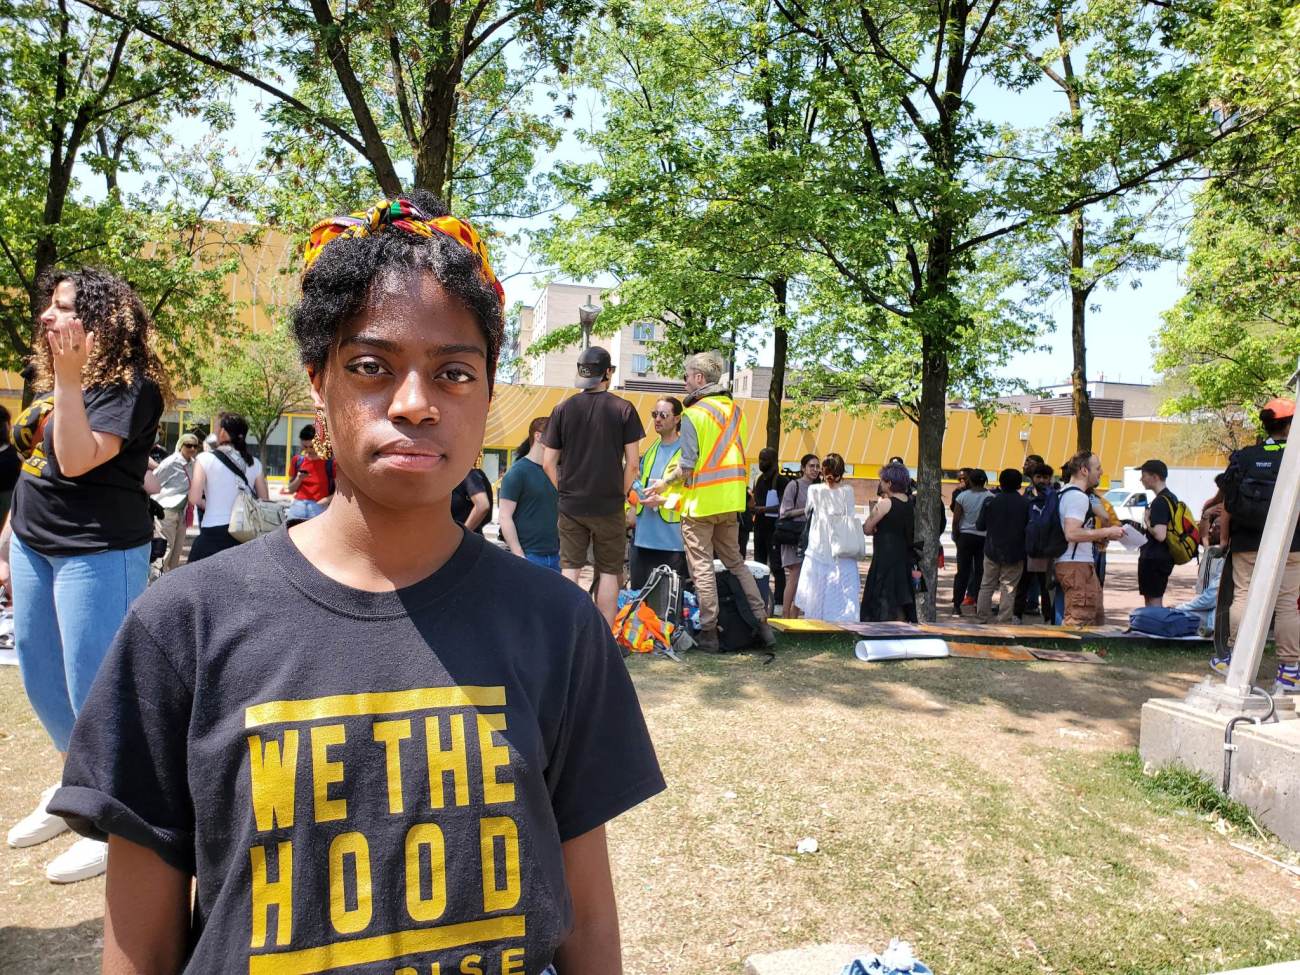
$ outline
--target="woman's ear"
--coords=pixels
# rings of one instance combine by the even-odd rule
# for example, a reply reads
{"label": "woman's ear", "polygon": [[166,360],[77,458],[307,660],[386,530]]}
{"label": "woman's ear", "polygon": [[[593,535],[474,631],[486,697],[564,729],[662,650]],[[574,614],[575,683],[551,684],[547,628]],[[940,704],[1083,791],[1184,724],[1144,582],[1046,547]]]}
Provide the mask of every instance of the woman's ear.
{"label": "woman's ear", "polygon": [[323,389],[323,370],[318,370],[313,367],[307,367],[307,374],[311,390],[311,396],[314,408],[324,410]]}

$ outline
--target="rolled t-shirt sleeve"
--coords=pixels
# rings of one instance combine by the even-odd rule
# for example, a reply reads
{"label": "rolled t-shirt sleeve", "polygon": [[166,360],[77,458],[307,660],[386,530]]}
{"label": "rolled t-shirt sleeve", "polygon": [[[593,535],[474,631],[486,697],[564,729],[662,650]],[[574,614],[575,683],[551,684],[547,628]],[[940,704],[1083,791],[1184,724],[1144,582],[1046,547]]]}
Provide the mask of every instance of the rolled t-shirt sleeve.
{"label": "rolled t-shirt sleeve", "polygon": [[554,407],[543,432],[542,439],[543,446],[558,450],[563,448],[563,402]]}
{"label": "rolled t-shirt sleeve", "polygon": [[623,427],[623,441],[624,445],[638,442],[644,438],[645,432],[642,422],[635,409],[630,403],[626,403],[624,408]]}
{"label": "rolled t-shirt sleeve", "polygon": [[663,790],[665,784],[632,682],[607,624],[591,606],[589,615],[577,628],[577,640],[562,719],[551,752],[546,777],[561,841],[565,843],[607,822]]}
{"label": "rolled t-shirt sleeve", "polygon": [[148,410],[140,408],[147,405],[142,402],[142,386],[138,383],[132,385],[116,384],[91,390],[86,393],[84,404],[91,431],[114,435],[128,441],[141,432],[146,424]]}
{"label": "rolled t-shirt sleeve", "polygon": [[190,725],[192,702],[192,677],[187,678],[133,612],[128,615],[103,663],[75,725],[64,770],[63,784],[49,804],[50,811],[64,817],[77,833],[102,840],[114,834],[153,851],[171,865],[187,873],[194,873],[194,814],[189,787],[186,729]]}

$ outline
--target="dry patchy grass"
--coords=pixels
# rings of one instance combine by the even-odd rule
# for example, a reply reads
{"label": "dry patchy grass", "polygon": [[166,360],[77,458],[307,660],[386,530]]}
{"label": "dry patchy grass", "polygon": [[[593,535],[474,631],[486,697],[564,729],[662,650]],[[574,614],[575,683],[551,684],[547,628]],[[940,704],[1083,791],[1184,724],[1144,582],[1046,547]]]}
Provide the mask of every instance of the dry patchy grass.
{"label": "dry patchy grass", "polygon": [[[1197,973],[1300,956],[1300,882],[1229,847],[1234,836],[1285,858],[1280,848],[1228,831],[1143,789],[1116,754],[1136,747],[1139,705],[1149,697],[1179,695],[1204,672],[1203,650],[1118,649],[1105,666],[953,660],[867,666],[854,661],[844,640],[789,642],[770,666],[757,657],[691,657],[686,665],[637,658],[630,663],[670,786],[669,791],[611,825],[610,840],[618,885],[628,971],[634,975],[739,972],[746,955],[820,941],[884,944],[892,934],[909,938],[935,971],[946,973]],[[67,840],[33,851],[0,851],[0,972],[72,975],[96,972],[102,882],[55,889],[42,880],[39,866]],[[55,774],[54,760],[25,702],[14,670],[0,671],[0,817],[11,822]],[[794,844],[805,835],[818,839],[820,853],[798,857]]]}

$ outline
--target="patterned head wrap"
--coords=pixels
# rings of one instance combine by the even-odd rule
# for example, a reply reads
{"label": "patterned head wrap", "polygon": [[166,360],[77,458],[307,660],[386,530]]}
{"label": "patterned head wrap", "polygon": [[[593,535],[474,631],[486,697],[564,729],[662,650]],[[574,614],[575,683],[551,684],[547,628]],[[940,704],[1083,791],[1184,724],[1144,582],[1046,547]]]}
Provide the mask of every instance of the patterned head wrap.
{"label": "patterned head wrap", "polygon": [[477,233],[469,223],[453,216],[428,217],[415,204],[404,198],[399,197],[379,204],[367,211],[359,211],[347,216],[336,216],[320,221],[312,227],[304,255],[306,268],[312,266],[327,244],[336,239],[364,237],[376,232],[386,224],[411,234],[427,238],[440,234],[454,240],[480,258],[484,278],[496,292],[501,303],[505,305],[505,292],[490,265],[487,249]]}

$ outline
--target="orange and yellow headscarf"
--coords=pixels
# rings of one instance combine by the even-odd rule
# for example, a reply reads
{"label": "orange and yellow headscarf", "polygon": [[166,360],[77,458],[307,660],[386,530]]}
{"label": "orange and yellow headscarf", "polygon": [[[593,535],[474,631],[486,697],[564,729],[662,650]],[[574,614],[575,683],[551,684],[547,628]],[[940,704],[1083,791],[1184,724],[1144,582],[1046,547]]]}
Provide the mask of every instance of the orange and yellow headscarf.
{"label": "orange and yellow headscarf", "polygon": [[505,303],[505,291],[492,269],[486,248],[478,234],[469,223],[453,216],[429,217],[407,199],[399,197],[379,204],[367,211],[360,211],[347,216],[336,216],[320,221],[312,227],[304,255],[306,268],[310,268],[326,246],[335,239],[364,237],[376,232],[385,224],[417,236],[432,238],[436,233],[450,238],[480,257],[484,278],[496,292],[501,303]]}

